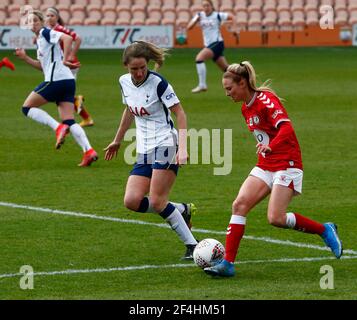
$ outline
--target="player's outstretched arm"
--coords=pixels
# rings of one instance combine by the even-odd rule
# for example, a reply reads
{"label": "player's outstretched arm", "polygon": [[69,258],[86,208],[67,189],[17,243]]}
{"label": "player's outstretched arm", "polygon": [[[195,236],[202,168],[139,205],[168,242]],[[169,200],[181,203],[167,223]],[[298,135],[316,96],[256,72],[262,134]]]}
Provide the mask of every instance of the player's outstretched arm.
{"label": "player's outstretched arm", "polygon": [[22,48],[16,48],[15,51],[15,55],[20,59],[26,62],[26,63],[39,70],[42,71],[42,67],[40,61],[33,59],[27,55],[25,50]]}
{"label": "player's outstretched arm", "polygon": [[233,14],[229,13],[228,15],[228,19],[226,20],[231,21],[232,21],[231,33],[232,32],[236,37],[238,34],[238,29],[236,17]]}
{"label": "player's outstretched arm", "polygon": [[193,28],[199,20],[199,16],[197,15],[195,16],[194,16],[190,22],[189,22],[187,26],[187,30],[189,30]]}
{"label": "player's outstretched arm", "polygon": [[128,108],[126,108],[123,113],[120,124],[114,139],[107,147],[103,149],[105,152],[105,160],[109,161],[116,157],[122,141],[125,135],[125,134],[130,127],[133,121],[134,117],[130,112]]}

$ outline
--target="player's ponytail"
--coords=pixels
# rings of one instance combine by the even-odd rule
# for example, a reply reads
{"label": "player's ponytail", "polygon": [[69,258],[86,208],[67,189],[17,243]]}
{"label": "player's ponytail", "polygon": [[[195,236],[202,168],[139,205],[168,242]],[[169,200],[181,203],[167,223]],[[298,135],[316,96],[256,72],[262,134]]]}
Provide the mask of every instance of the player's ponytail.
{"label": "player's ponytail", "polygon": [[223,77],[232,79],[234,82],[239,83],[242,79],[246,79],[248,85],[250,89],[256,92],[267,91],[273,93],[275,96],[276,94],[270,86],[271,81],[269,80],[265,81],[260,87],[257,87],[256,78],[256,73],[254,68],[249,61],[244,61],[238,64],[237,63],[229,65],[226,72],[224,73]]}
{"label": "player's ponytail", "polygon": [[148,63],[151,60],[155,62],[155,67],[156,69],[160,68],[163,64],[165,59],[165,56],[168,55],[168,49],[158,47],[150,42],[140,40],[134,42],[125,49],[123,55],[123,61],[124,65],[128,64],[132,58],[145,58]]}

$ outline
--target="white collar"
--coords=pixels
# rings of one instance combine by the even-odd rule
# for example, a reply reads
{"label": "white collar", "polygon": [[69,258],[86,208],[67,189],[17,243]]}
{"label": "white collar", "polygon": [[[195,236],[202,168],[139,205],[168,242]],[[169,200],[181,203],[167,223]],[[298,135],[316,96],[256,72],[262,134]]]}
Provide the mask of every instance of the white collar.
{"label": "white collar", "polygon": [[250,102],[245,105],[248,107],[252,107],[250,106],[254,103],[258,93],[256,92],[255,92]]}

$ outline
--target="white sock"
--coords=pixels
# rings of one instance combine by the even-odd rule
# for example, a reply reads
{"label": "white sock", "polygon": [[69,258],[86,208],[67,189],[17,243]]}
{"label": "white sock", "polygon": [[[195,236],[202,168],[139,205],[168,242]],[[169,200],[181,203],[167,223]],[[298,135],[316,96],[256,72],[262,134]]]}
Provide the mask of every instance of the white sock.
{"label": "white sock", "polygon": [[87,137],[85,132],[81,126],[78,124],[76,123],[70,126],[70,131],[78,145],[82,148],[83,152],[85,152],[91,149],[92,148]]}
{"label": "white sock", "polygon": [[202,63],[196,63],[196,65],[199,81],[199,87],[205,88],[207,87],[206,80],[206,66],[204,62],[200,62]]}
{"label": "white sock", "polygon": [[171,227],[177,234],[184,243],[185,245],[192,244],[197,244],[196,240],[193,236],[191,232],[178,209],[176,209],[165,219],[169,223]]}
{"label": "white sock", "polygon": [[50,127],[54,130],[56,130],[59,125],[59,123],[46,112],[43,110],[35,107],[31,107],[33,108],[30,108],[26,116],[42,124],[46,125]]}
{"label": "white sock", "polygon": [[294,213],[287,213],[286,216],[286,227],[292,229],[295,227],[296,223],[296,218]]}

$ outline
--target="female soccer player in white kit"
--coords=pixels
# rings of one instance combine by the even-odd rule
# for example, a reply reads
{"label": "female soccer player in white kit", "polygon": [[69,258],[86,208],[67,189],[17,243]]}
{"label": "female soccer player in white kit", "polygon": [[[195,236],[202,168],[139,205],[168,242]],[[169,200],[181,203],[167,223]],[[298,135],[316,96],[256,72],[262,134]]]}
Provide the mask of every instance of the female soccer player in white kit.
{"label": "female soccer player in white kit", "polygon": [[227,96],[231,97],[234,102],[242,102],[242,113],[249,130],[253,133],[257,141],[258,163],[252,170],[241,187],[237,196],[232,205],[232,215],[227,229],[226,242],[226,250],[224,260],[214,266],[203,269],[206,273],[216,276],[235,276],[234,262],[244,233],[247,214],[258,204],[270,194],[267,217],[270,224],[279,228],[288,228],[307,233],[319,235],[337,258],[341,257],[343,253],[342,243],[337,235],[337,226],[330,222],[322,224],[295,212],[288,212],[288,207],[294,195],[302,194],[303,167],[300,147],[293,127],[286,111],[277,95],[268,86],[256,87],[256,73],[251,63],[245,61],[239,64],[231,64],[224,74],[222,82]]}
{"label": "female soccer player in white kit", "polygon": [[[16,49],[16,55],[30,65],[37,69],[42,70],[45,76],[45,81],[35,88],[26,99],[23,105],[22,112],[28,117],[40,123],[51,127],[56,133],[56,149],[59,149],[64,142],[66,135],[70,132],[79,146],[82,148],[84,154],[81,162],[79,166],[88,166],[94,161],[98,159],[97,153],[91,146],[83,129],[74,120],[74,105],[75,83],[74,77],[69,68],[77,66],[67,60],[71,52],[72,38],[65,34],[44,27],[44,19],[43,14],[39,11],[35,11],[29,15],[28,19],[31,25],[31,30],[36,34],[37,54],[38,60],[34,60],[27,55],[24,49]],[[62,123],[59,123],[40,107],[49,102],[56,102]],[[64,46],[63,52],[60,46],[60,41],[62,41]]]}
{"label": "female soccer player in white kit", "polygon": [[[79,64],[77,53],[80,47],[81,43],[81,37],[72,30],[70,30],[64,27],[62,19],[58,10],[54,7],[49,7],[46,11],[46,22],[48,27],[56,31],[64,33],[72,37],[73,41],[73,46],[71,54],[69,61]],[[93,126],[94,122],[85,105],[84,104],[84,95],[76,95],[74,103],[75,110],[83,119],[80,123],[81,127]],[[78,73],[79,71],[79,67],[70,70],[74,76],[75,80],[77,80]]]}
{"label": "female soccer player in white kit", "polygon": [[215,10],[212,0],[203,0],[202,5],[204,10],[202,12],[198,12],[189,23],[186,30],[192,29],[199,21],[202,30],[204,41],[204,48],[196,55],[196,67],[199,80],[198,86],[192,89],[192,93],[197,93],[207,91],[206,72],[207,74],[205,60],[212,59],[222,71],[226,71],[228,64],[223,54],[224,50],[224,41],[220,31],[221,23],[225,21],[232,21],[232,27],[233,33],[236,33],[237,26],[235,18],[231,13],[219,12],[215,11]]}
{"label": "female soccer player in white kit", "polygon": [[[119,78],[122,95],[122,100],[126,107],[123,113],[118,131],[112,143],[105,148],[105,159],[110,160],[116,156],[124,136],[134,119],[136,124],[136,142],[137,160],[127,182],[124,200],[124,204],[128,209],[138,212],[148,212],[157,213],[168,222],[186,246],[186,252],[183,259],[192,260],[193,251],[197,243],[191,232],[191,216],[195,208],[193,204],[173,203],[168,201],[170,191],[175,181],[179,165],[186,164],[188,156],[186,144],[187,132],[186,115],[171,85],[158,73],[148,70],[148,64],[151,59],[160,67],[163,63],[166,51],[150,43],[142,41],[135,41],[124,50],[123,57],[123,62],[129,72]],[[179,134],[174,127],[171,115],[171,111],[176,115]]]}

